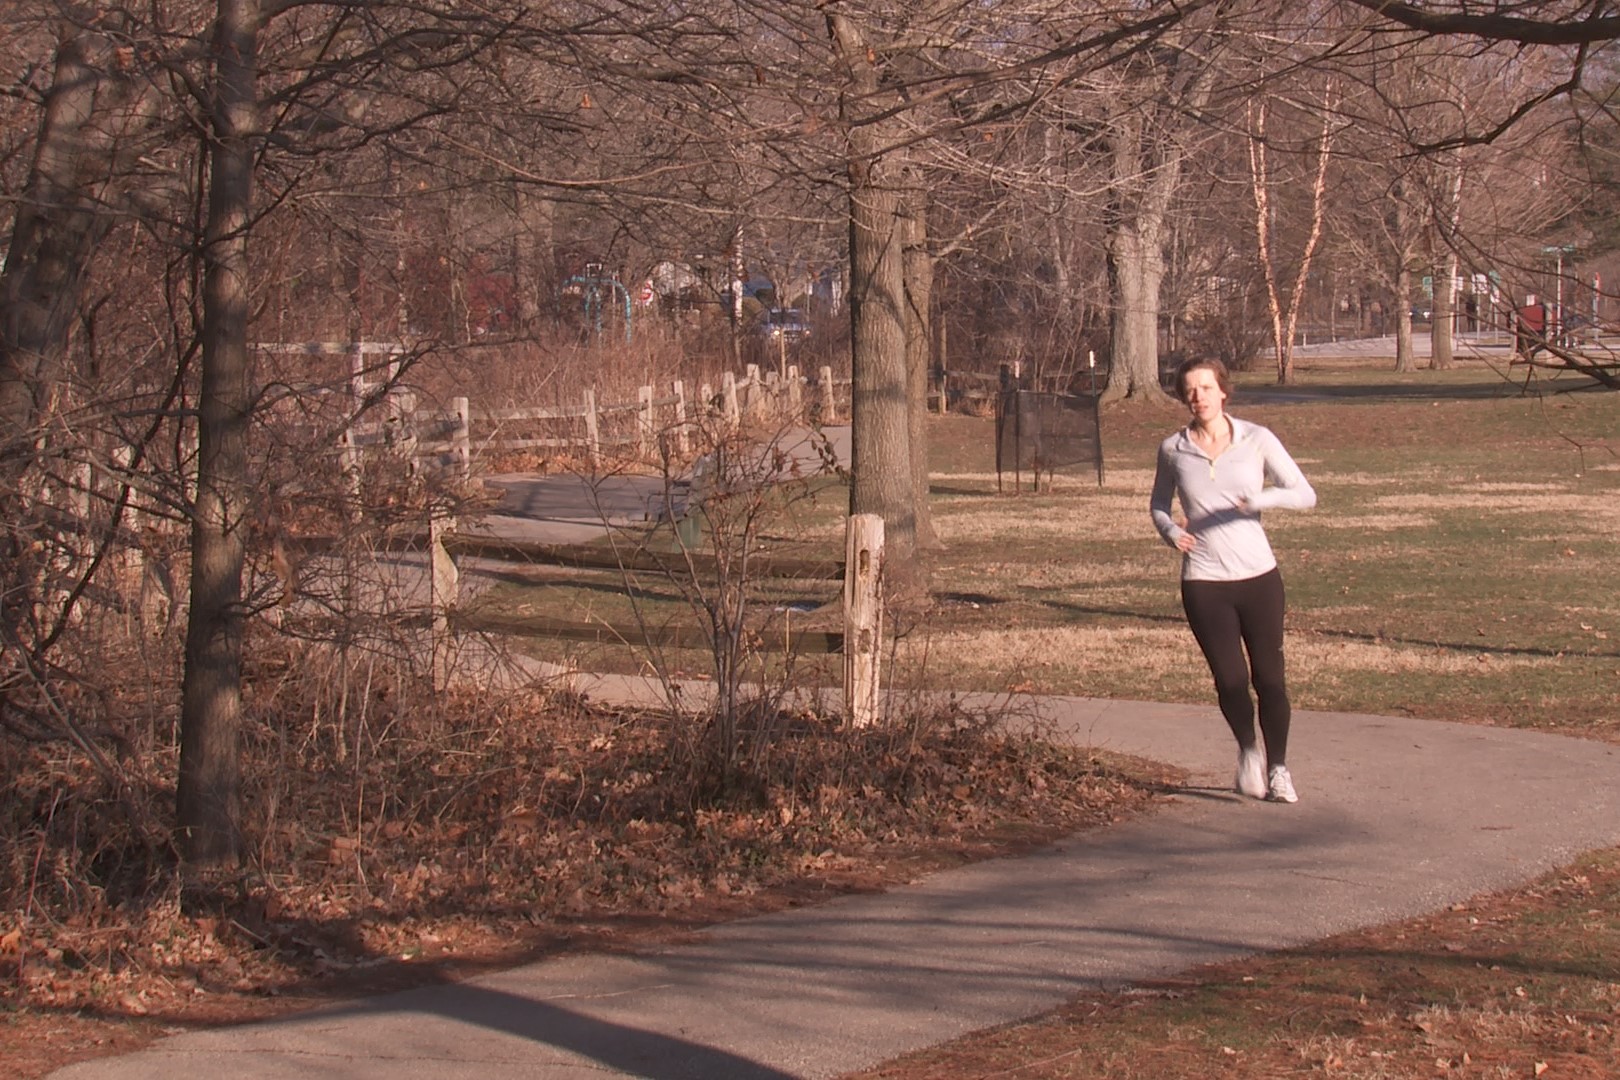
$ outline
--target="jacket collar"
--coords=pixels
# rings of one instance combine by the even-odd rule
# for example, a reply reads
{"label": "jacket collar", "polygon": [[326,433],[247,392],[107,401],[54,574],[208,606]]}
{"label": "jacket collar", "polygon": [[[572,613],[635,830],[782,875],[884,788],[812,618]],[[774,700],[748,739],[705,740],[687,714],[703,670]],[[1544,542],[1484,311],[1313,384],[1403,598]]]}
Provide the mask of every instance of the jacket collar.
{"label": "jacket collar", "polygon": [[[1258,425],[1235,417],[1228,413],[1223,414],[1230,424],[1232,429],[1232,441],[1234,445],[1249,438],[1257,429]],[[1184,444],[1196,448],[1191,435],[1190,424],[1182,429],[1181,436]]]}

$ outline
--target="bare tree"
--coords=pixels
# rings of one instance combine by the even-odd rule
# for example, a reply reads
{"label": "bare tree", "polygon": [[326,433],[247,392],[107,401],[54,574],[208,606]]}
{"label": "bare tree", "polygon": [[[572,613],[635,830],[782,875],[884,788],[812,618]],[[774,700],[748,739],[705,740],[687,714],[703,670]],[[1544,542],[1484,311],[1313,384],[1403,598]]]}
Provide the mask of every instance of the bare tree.
{"label": "bare tree", "polygon": [[243,630],[242,583],[248,503],[246,436],[251,406],[248,378],[249,265],[248,254],[258,122],[258,36],[261,14],[257,0],[219,0],[212,54],[208,212],[203,237],[204,281],[201,388],[199,393],[197,493],[191,531],[191,602],[186,641],[186,666],[182,691],[181,746],[176,825],[184,855],[196,873],[234,868],[241,855],[240,725]]}
{"label": "bare tree", "polygon": [[1164,275],[1169,213],[1180,186],[1193,132],[1210,93],[1214,72],[1211,40],[1193,33],[1186,41],[1161,44],[1135,63],[1124,66],[1130,81],[1116,85],[1116,98],[1104,123],[1111,168],[1108,265],[1113,291],[1112,365],[1105,400],[1128,398],[1164,400],[1159,378],[1160,291]]}
{"label": "bare tree", "polygon": [[1517,42],[1529,45],[1589,45],[1620,39],[1620,18],[1605,1],[1583,6],[1576,11],[1552,0],[1524,4],[1506,2],[1478,5],[1463,3],[1417,4],[1376,0],[1349,0],[1371,11],[1378,17],[1424,33],[1439,35],[1465,35],[1486,40]]}
{"label": "bare tree", "polygon": [[840,108],[847,131],[851,273],[850,300],[853,365],[853,399],[851,513],[876,513],[884,518],[889,557],[897,571],[909,565],[916,548],[916,492],[912,477],[911,424],[907,403],[910,383],[907,375],[904,199],[906,156],[893,114],[894,92],[885,90],[880,58],[886,57],[886,44],[872,40],[872,31],[844,14],[829,15],[828,26],[849,87]]}
{"label": "bare tree", "polygon": [[1265,284],[1276,352],[1278,384],[1293,383],[1293,342],[1312,262],[1321,233],[1326,202],[1327,177],[1333,133],[1331,101],[1326,101],[1321,112],[1321,133],[1316,144],[1316,165],[1310,188],[1311,224],[1298,260],[1298,269],[1284,305],[1279,290],[1277,261],[1273,252],[1272,176],[1268,153],[1266,125],[1267,106],[1264,101],[1250,108],[1249,158],[1255,206],[1258,255]]}

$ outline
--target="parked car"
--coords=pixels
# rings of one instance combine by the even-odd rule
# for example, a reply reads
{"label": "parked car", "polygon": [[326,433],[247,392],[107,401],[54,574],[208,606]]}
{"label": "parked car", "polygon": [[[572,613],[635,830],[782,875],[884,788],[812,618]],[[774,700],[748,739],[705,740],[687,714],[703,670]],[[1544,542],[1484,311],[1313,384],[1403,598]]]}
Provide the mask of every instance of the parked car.
{"label": "parked car", "polygon": [[765,311],[760,321],[760,333],[772,342],[785,340],[789,342],[797,342],[810,336],[811,328],[802,311],[796,308],[770,308]]}

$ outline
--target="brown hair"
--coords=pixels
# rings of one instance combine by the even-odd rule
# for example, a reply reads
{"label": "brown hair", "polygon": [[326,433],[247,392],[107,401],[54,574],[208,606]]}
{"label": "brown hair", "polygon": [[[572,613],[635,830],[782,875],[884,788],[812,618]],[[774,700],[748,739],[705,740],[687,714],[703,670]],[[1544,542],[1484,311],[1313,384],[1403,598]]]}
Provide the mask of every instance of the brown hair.
{"label": "brown hair", "polygon": [[1185,403],[1186,397],[1185,384],[1187,376],[1192,372],[1199,369],[1211,370],[1222,393],[1228,397],[1233,393],[1228,368],[1220,359],[1211,358],[1192,358],[1181,363],[1176,371],[1175,382],[1176,396]]}

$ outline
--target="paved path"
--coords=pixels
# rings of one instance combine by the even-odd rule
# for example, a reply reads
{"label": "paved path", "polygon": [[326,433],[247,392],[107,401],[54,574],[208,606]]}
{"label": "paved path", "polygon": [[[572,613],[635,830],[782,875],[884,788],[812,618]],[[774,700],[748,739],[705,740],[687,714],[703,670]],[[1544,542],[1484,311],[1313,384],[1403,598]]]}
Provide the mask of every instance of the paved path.
{"label": "paved path", "polygon": [[[1392,363],[1396,352],[1396,336],[1390,334],[1376,337],[1344,338],[1333,341],[1318,341],[1294,346],[1294,358],[1388,358]],[[1512,336],[1504,331],[1482,331],[1455,334],[1453,341],[1454,353],[1458,359],[1480,359],[1487,358],[1505,363],[1511,357],[1513,341]],[[1412,334],[1413,358],[1426,359],[1431,356],[1432,340],[1427,326],[1420,324]]]}
{"label": "paved path", "polygon": [[[1227,792],[1234,756],[1215,708],[1048,697],[1033,703],[1058,736],[1191,769],[1195,780],[1163,810],[1122,825],[1078,836],[1039,853],[941,873],[909,888],[718,926],[686,944],[634,956],[566,956],[463,984],[378,997],[266,1024],[174,1036],[136,1054],[84,1063],[53,1074],[75,1080],[128,1080],[174,1076],[383,1078],[480,1077],[558,1080],[628,1076],[675,1080],[774,1080],[833,1077],[964,1033],[1049,1009],[1084,989],[1128,983],[1443,907],[1481,891],[1516,884],[1590,849],[1620,843],[1620,753],[1608,746],[1537,733],[1345,714],[1297,713],[1292,763],[1304,802],[1286,807],[1238,799]],[[534,529],[555,542],[601,533],[605,519],[641,519],[652,482],[628,478],[590,494],[572,477],[540,484],[512,477],[501,531]],[[637,680],[581,677],[583,690],[602,698],[654,700],[653,688]]]}
{"label": "paved path", "polygon": [[[1297,713],[1292,761],[1303,801],[1291,807],[1239,799],[1226,792],[1235,755],[1215,709],[1051,697],[1035,703],[1064,738],[1170,762],[1192,770],[1196,780],[1159,813],[1076,837],[1036,854],[944,872],[907,888],[719,926],[683,945],[631,956],[573,955],[470,982],[385,996],[263,1025],[175,1036],[137,1054],[71,1066],[54,1075],[79,1080],[183,1076],[340,1078],[479,1077],[561,1080],[626,1076],[679,1080],[768,1080],[833,1077],[970,1031],[1045,1010],[1090,987],[1114,986],[1423,912],[1529,878],[1586,850],[1620,843],[1620,753],[1613,747],[1539,733],[1347,714]],[[648,688],[628,680],[605,680],[593,692],[619,698]]]}

